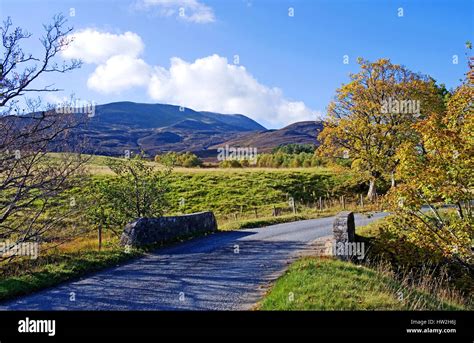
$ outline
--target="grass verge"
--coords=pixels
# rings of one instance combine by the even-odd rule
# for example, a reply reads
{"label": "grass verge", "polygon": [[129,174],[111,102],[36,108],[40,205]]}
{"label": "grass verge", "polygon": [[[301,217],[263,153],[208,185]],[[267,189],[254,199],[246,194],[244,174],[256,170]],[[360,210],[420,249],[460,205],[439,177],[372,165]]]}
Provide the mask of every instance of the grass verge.
{"label": "grass verge", "polygon": [[43,253],[37,259],[19,258],[10,262],[4,261],[0,263],[0,302],[60,284],[67,281],[73,280],[85,275],[116,266],[143,255],[150,251],[169,246],[198,237],[197,235],[180,236],[172,241],[159,243],[138,249],[132,248],[125,248],[119,245],[118,237],[108,237],[109,241],[104,246],[101,251],[96,250],[97,242],[95,237],[82,237]]}
{"label": "grass verge", "polygon": [[245,219],[231,222],[227,222],[219,225],[219,230],[222,231],[238,230],[242,229],[255,228],[263,227],[277,224],[284,223],[327,217],[335,215],[337,211],[330,212],[326,211],[321,213],[312,213],[285,215],[280,216],[276,217],[265,217],[253,219]]}
{"label": "grass verge", "polygon": [[390,273],[382,270],[377,270],[362,266],[336,260],[313,257],[308,257],[300,260],[291,265],[289,269],[277,282],[257,308],[261,310],[415,310],[465,310],[464,305],[444,299],[440,299],[422,290],[407,287],[401,282],[392,277]]}
{"label": "grass verge", "polygon": [[115,248],[103,251],[97,251],[65,252],[43,256],[33,263],[24,261],[20,265],[19,261],[11,262],[15,264],[3,268],[2,272],[7,269],[8,275],[4,275],[0,280],[0,301],[31,293],[49,287],[54,286],[69,280],[122,263],[132,258],[140,256],[142,252],[135,250],[131,250],[127,252],[122,249]]}

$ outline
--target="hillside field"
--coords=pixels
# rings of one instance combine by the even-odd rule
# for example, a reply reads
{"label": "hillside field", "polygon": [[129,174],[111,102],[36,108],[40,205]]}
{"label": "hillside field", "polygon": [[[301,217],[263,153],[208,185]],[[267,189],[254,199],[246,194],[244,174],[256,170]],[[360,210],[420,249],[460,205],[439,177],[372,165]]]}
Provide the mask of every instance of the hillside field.
{"label": "hillside field", "polygon": [[[341,195],[356,198],[352,174],[348,171],[336,170],[326,167],[297,168],[187,168],[177,167],[173,169],[171,187],[169,194],[170,207],[167,214],[190,213],[209,210],[214,211],[216,215],[243,215],[251,212],[254,216],[257,209],[257,216],[270,215],[274,207],[279,208],[283,214],[290,209],[289,202],[290,198],[294,198],[297,210],[303,210],[307,207],[315,207],[320,197],[334,201]],[[92,156],[87,165],[86,170],[95,178],[106,178],[114,175],[107,165],[111,158],[102,156]],[[151,166],[161,167],[154,162],[149,162]]]}

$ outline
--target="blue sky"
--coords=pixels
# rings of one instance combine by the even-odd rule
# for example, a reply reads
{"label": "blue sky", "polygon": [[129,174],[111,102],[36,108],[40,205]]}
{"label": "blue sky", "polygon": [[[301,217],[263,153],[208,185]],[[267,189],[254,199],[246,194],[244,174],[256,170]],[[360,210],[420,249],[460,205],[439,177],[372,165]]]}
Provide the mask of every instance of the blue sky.
{"label": "blue sky", "polygon": [[[43,83],[55,83],[65,92],[47,96],[47,101],[54,102],[73,93],[77,98],[97,103],[127,100],[152,103],[171,103],[201,110],[246,114],[270,128],[277,128],[297,120],[311,120],[322,114],[338,87],[348,80],[349,73],[357,71],[356,59],[360,56],[371,60],[386,57],[415,71],[428,74],[449,87],[455,87],[466,69],[465,42],[474,38],[474,0],[419,1],[293,0],[173,0],[68,1],[0,0],[1,18],[11,17],[15,25],[28,29],[35,38],[25,47],[35,55],[41,51],[37,39],[42,33],[42,24],[47,23],[55,13],[64,12],[77,35],[74,48],[60,57],[65,59],[76,57],[87,61],[82,68],[66,75],[47,76]],[[453,64],[453,55],[459,55],[459,64]],[[349,64],[343,64],[343,55],[349,56]],[[75,16],[69,16],[72,7],[75,11]],[[289,16],[290,8],[294,9],[294,16]]]}

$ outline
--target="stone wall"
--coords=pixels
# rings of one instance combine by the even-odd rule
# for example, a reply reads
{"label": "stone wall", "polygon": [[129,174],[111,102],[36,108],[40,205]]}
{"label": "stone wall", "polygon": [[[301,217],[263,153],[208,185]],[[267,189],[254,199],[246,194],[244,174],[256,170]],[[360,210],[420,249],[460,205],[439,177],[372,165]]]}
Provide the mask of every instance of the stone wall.
{"label": "stone wall", "polygon": [[[353,212],[343,211],[337,215],[333,224],[333,244],[335,255],[339,258],[343,260],[349,260],[354,255],[352,252],[352,246],[351,244],[355,243],[355,225],[354,216]],[[348,254],[346,248],[351,248],[351,250]],[[342,253],[338,253],[338,251],[345,251]]]}
{"label": "stone wall", "polygon": [[121,238],[121,244],[125,246],[141,247],[158,243],[171,241],[179,237],[208,233],[217,231],[217,223],[213,212],[202,212],[178,216],[174,216],[155,218],[140,218],[126,225]]}

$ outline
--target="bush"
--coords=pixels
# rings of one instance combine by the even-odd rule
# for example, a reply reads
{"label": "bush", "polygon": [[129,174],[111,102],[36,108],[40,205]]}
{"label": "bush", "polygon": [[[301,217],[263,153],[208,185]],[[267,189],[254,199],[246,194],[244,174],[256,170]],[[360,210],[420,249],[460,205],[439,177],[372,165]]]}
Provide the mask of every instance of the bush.
{"label": "bush", "polygon": [[241,163],[241,161],[235,160],[226,160],[219,163],[219,165],[220,168],[241,168],[243,167]]}
{"label": "bush", "polygon": [[273,154],[280,152],[280,153],[289,154],[296,154],[305,153],[314,154],[315,150],[315,145],[311,144],[295,144],[297,143],[293,144],[281,145],[276,148],[275,147],[272,151]]}
{"label": "bush", "polygon": [[[468,228],[461,226],[455,213],[449,211],[442,214],[446,224],[446,230],[431,231],[422,220],[415,220],[410,216],[393,215],[377,224],[376,232],[371,229],[372,237],[367,239],[363,237],[371,247],[367,256],[368,260],[377,260],[388,261],[394,270],[403,271],[417,271],[421,272],[428,268],[434,276],[446,269],[454,286],[464,292],[474,288],[474,284],[468,264],[472,264],[472,258],[470,236],[466,235]],[[460,236],[465,238],[460,240]]]}
{"label": "bush", "polygon": [[322,166],[326,165],[325,159],[319,157],[313,153],[305,151],[290,153],[284,151],[298,151],[295,149],[283,149],[281,148],[270,154],[259,154],[257,161],[257,167],[282,168],[294,168]]}
{"label": "bush", "polygon": [[87,195],[90,205],[88,211],[88,218],[98,226],[114,227],[121,227],[128,222],[141,217],[160,217],[168,206],[167,195],[170,184],[170,180],[171,168],[156,170],[139,156],[134,157],[136,158],[121,160],[114,160],[109,166],[116,175],[105,179],[93,180],[88,190]]}
{"label": "bush", "polygon": [[173,152],[169,152],[161,155],[155,155],[155,162],[169,166],[174,166],[190,168],[198,167],[202,165],[202,160],[200,159],[194,154],[190,152],[180,153]]}

